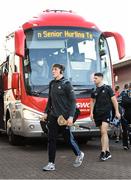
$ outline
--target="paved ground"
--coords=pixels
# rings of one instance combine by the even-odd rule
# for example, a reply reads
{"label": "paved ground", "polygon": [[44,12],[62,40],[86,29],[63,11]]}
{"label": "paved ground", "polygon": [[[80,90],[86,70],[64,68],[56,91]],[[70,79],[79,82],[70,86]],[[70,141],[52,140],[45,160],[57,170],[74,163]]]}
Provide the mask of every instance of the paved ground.
{"label": "paved ground", "polygon": [[58,141],[56,163],[56,171],[52,172],[42,172],[42,168],[47,162],[47,150],[46,146],[47,144],[45,140],[36,140],[29,142],[24,146],[12,146],[8,144],[8,138],[3,134],[0,138],[0,179],[131,179],[131,149],[127,151],[122,149],[121,142],[117,144],[112,139],[110,142],[111,145],[112,159],[101,163],[98,159],[100,147],[100,141],[98,137],[98,139],[94,139],[86,144],[80,145],[82,150],[85,154],[85,158],[82,166],[78,168],[73,168],[72,164],[75,158],[72,152],[68,146],[62,141]]}

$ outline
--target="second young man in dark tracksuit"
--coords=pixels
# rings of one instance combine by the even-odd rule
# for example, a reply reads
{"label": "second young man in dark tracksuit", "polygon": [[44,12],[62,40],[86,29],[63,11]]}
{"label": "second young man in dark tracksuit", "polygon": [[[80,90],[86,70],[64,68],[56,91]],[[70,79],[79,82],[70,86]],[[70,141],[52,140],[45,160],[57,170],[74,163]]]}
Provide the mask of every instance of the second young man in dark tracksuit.
{"label": "second young man in dark tracksuit", "polygon": [[[123,144],[123,148],[126,150],[130,149],[129,148],[129,143],[131,146],[131,83],[130,83],[128,88],[125,92],[124,90],[122,94],[121,92],[121,103],[123,110],[123,116],[121,120],[122,127],[123,133],[122,131],[123,139],[122,137]],[[129,142],[128,140],[129,138]]]}
{"label": "second young man in dark tracksuit", "polygon": [[111,117],[112,105],[114,106],[115,114],[115,118],[116,116],[119,120],[120,118],[120,114],[118,108],[118,104],[114,93],[110,86],[104,85],[103,82],[103,74],[101,73],[95,73],[94,76],[94,82],[96,86],[96,89],[94,89],[91,95],[92,99],[91,108],[91,118],[94,119],[96,126],[99,127],[101,135],[101,148],[100,160],[102,160],[104,161],[110,158],[111,158],[110,149],[109,151],[109,146],[108,129]]}
{"label": "second young man in dark tracksuit", "polygon": [[[84,157],[84,153],[80,151],[79,147],[75,140],[71,131],[70,130],[70,126],[72,126],[73,122],[73,118],[75,114],[76,108],[76,104],[74,91],[72,86],[71,83],[64,78],[63,75],[64,68],[63,65],[58,64],[54,64],[52,68],[52,73],[54,78],[55,79],[50,82],[49,87],[49,96],[47,104],[45,111],[44,119],[46,119],[47,117],[48,123],[48,149],[49,163],[42,169],[45,171],[55,170],[55,164],[56,144],[56,140],[59,129],[64,136],[69,144],[70,144],[73,151],[76,156],[76,159],[74,163],[74,167],[78,167],[80,166],[82,162]],[[60,127],[57,122],[57,120],[60,115],[63,115],[66,120],[67,118],[67,126],[62,126]]]}

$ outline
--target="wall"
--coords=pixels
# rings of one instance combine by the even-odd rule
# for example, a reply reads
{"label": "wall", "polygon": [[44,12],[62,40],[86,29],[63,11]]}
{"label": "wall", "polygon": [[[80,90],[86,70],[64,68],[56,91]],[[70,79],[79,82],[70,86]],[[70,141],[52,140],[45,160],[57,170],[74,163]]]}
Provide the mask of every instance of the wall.
{"label": "wall", "polygon": [[114,77],[117,76],[118,76],[118,81],[115,82],[115,85],[119,85],[121,90],[123,89],[124,84],[129,83],[131,83],[131,65],[127,65],[129,66],[122,66],[124,67],[114,69]]}

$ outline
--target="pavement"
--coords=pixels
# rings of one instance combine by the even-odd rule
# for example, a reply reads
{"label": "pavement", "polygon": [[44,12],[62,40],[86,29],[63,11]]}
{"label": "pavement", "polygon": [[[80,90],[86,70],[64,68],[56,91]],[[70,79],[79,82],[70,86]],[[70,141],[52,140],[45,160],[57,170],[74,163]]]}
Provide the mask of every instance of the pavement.
{"label": "pavement", "polygon": [[46,172],[42,171],[42,167],[48,163],[47,145],[47,141],[44,139],[28,139],[25,145],[21,146],[13,146],[8,143],[8,139],[6,135],[2,134],[0,137],[0,179],[131,179],[131,149],[127,150],[123,150],[121,141],[116,144],[114,140],[110,140],[110,150],[113,158],[103,162],[99,161],[100,147],[100,139],[98,138],[93,139],[86,144],[80,144],[81,150],[85,153],[85,157],[82,165],[78,168],[73,167],[73,163],[75,159],[75,157],[71,150],[69,146],[65,144],[63,140],[59,140],[57,143],[56,164],[56,171]]}

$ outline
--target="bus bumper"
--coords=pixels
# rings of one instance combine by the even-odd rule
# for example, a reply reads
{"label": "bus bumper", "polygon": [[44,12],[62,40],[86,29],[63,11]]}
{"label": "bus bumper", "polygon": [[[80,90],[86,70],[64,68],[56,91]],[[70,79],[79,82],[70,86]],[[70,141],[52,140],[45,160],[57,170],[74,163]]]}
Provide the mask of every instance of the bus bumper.
{"label": "bus bumper", "polygon": [[19,134],[18,135],[26,137],[43,137],[45,135],[41,127],[40,122],[35,120],[36,121],[31,120],[27,119],[29,120],[25,120],[23,121],[23,125],[21,131],[17,132],[19,131],[15,132]]}
{"label": "bus bumper", "polygon": [[[94,122],[88,118],[84,118],[86,119],[77,120],[74,124],[78,126],[72,126],[71,128],[71,132],[76,136],[82,137],[80,136],[89,137],[95,137],[100,135],[100,131],[99,128],[96,127]],[[42,137],[47,136],[43,131],[41,127],[39,119],[38,121],[34,120],[31,120],[27,119],[29,120],[24,119],[22,125],[23,123],[22,128],[18,128],[20,127],[18,125],[16,129],[15,127],[14,134],[26,137]],[[110,129],[109,130],[110,132]]]}

